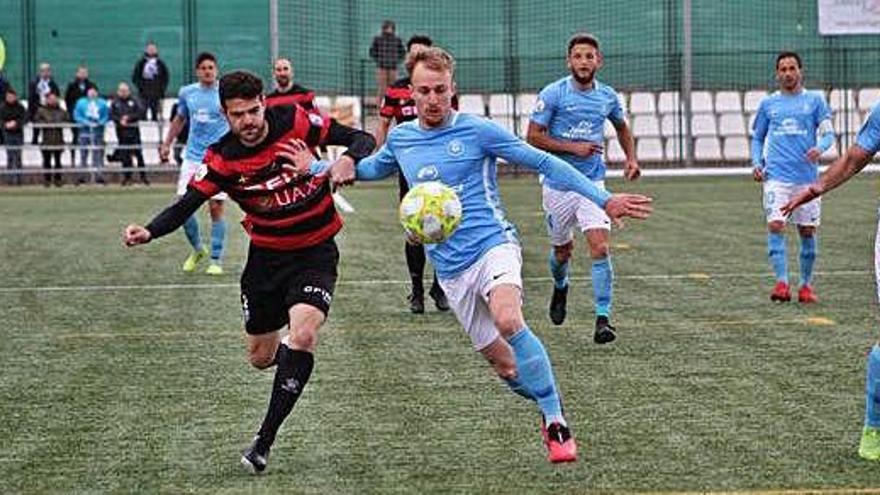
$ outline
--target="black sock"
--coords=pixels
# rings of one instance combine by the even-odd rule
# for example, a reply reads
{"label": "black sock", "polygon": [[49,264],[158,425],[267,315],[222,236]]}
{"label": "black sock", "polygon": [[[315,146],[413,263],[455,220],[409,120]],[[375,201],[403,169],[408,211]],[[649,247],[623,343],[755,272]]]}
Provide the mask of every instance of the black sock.
{"label": "black sock", "polygon": [[419,295],[423,294],[423,274],[426,261],[424,247],[420,245],[414,245],[407,243],[405,247],[406,260],[409,273],[411,278],[414,294]]}
{"label": "black sock", "polygon": [[282,343],[276,354],[277,367],[272,389],[268,410],[258,433],[261,443],[267,447],[271,446],[282,423],[292,410],[310,377],[314,364],[314,358],[312,353],[305,351],[292,350]]}
{"label": "black sock", "polygon": [[435,271],[433,276],[433,280],[431,290],[430,288],[430,293],[435,294],[440,294],[444,293],[444,292],[437,278],[436,271]]}

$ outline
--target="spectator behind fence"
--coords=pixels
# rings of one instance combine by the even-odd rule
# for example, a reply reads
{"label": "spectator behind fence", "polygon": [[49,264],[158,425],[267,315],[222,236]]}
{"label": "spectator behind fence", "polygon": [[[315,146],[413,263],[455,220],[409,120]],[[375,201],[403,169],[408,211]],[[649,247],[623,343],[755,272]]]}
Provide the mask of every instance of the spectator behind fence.
{"label": "spectator behind fence", "polygon": [[[60,188],[63,184],[62,175],[58,172],[62,167],[61,158],[64,145],[63,129],[65,124],[70,121],[68,113],[60,106],[58,97],[54,94],[50,93],[47,98],[46,105],[38,109],[35,118],[36,123],[48,126],[42,128],[42,142],[41,151],[43,163],[43,168],[47,171],[44,175],[44,186],[49,187],[54,180],[54,185]],[[48,172],[52,169],[53,160],[56,172],[52,174]]]}
{"label": "spectator behind fence", "polygon": [[[7,167],[9,171],[20,171],[22,167],[21,157],[22,153],[21,149],[24,139],[23,131],[26,115],[25,107],[18,100],[17,94],[12,87],[8,87],[5,93],[4,103],[0,108],[0,124],[2,124],[2,133],[4,137],[7,156]],[[22,179],[20,172],[7,177],[7,185],[21,185]]]}
{"label": "spectator behind fence", "polygon": [[165,95],[169,80],[169,72],[165,63],[159,58],[157,46],[153,41],[146,44],[144,55],[135,64],[132,75],[132,81],[137,88],[140,97],[149,113],[148,118],[155,121],[159,120],[161,115],[161,100]]}
{"label": "spectator behind fence", "polygon": [[371,58],[375,61],[377,68],[376,76],[377,82],[378,97],[375,104],[379,105],[387,87],[389,85],[397,79],[398,66],[404,58],[406,53],[403,43],[400,38],[396,36],[395,31],[396,27],[393,21],[387,20],[382,23],[382,30],[379,36],[374,37],[369,53]]}
{"label": "spectator behind fence", "polygon": [[[180,132],[177,136],[173,145],[173,154],[175,162],[179,165],[183,164],[182,152],[187,143],[189,131],[189,120],[186,120]],[[177,115],[178,104],[176,101],[171,108],[171,116]]]}
{"label": "spectator behind fence", "polygon": [[[45,106],[47,96],[50,92],[60,97],[60,89],[52,77],[52,70],[50,64],[44,62],[39,65],[39,71],[37,77],[30,82],[28,89],[28,100],[27,115],[29,121],[33,121],[37,111],[41,106]],[[32,144],[38,144],[38,129],[33,129]]]}
{"label": "spectator behind fence", "polygon": [[[99,96],[98,89],[94,87],[89,89],[86,97],[81,98],[76,104],[74,112],[74,120],[79,126],[79,143],[81,154],[81,166],[86,168],[90,150],[92,158],[91,166],[95,168],[95,179],[97,183],[106,184],[101,172],[103,167],[104,139],[104,127],[109,119],[109,106],[106,100]],[[86,182],[86,178],[81,176],[77,181],[77,185]]]}
{"label": "spectator behind fence", "polygon": [[124,81],[118,85],[116,97],[111,104],[110,115],[115,124],[119,147],[111,157],[120,160],[125,171],[122,186],[133,184],[131,171],[133,158],[136,158],[140,169],[140,180],[145,185],[149,185],[145,170],[144,158],[140,148],[141,140],[139,122],[144,116],[144,108],[138,100],[131,95],[130,87]]}
{"label": "spectator behind fence", "polygon": [[[72,123],[73,112],[78,101],[87,95],[87,90],[96,86],[89,78],[89,73],[88,68],[84,65],[80,65],[77,69],[75,77],[67,86],[64,96],[67,111]],[[76,150],[72,146],[70,150],[71,158],[71,165],[75,167]],[[73,134],[72,143],[78,143],[78,129],[73,126],[72,131]]]}

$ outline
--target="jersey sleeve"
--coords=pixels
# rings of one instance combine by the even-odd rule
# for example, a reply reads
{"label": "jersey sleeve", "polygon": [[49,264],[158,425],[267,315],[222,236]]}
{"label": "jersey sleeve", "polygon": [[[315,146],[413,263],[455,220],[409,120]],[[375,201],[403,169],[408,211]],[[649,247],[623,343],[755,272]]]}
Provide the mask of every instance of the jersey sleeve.
{"label": "jersey sleeve", "polygon": [[499,157],[510,163],[524,166],[536,170],[565,189],[576,192],[603,208],[612,195],[608,192],[598,188],[593,182],[568,163],[546,152],[533,147],[519,139],[511,133],[494,122],[482,119],[476,124],[480,142],[484,152],[492,156]]}
{"label": "jersey sleeve", "polygon": [[187,106],[186,97],[186,87],[180,89],[178,96],[177,105],[177,111],[176,115],[180,116],[184,119],[189,119],[189,111]]}
{"label": "jersey sleeve", "polygon": [[188,188],[198,191],[207,197],[211,197],[223,190],[222,185],[225,181],[223,177],[216,169],[222,160],[222,158],[209,148],[198,170],[188,184]]}
{"label": "jersey sleeve", "polygon": [[369,181],[382,179],[391,175],[398,170],[399,165],[395,155],[391,148],[390,136],[388,141],[374,154],[361,160],[356,167],[356,176],[357,180]]}
{"label": "jersey sleeve", "polygon": [[817,96],[818,103],[815,107],[814,111],[814,115],[815,123],[818,125],[825,121],[831,121],[832,117],[832,112],[825,98],[821,96]]}
{"label": "jersey sleeve", "polygon": [[558,92],[557,87],[553,85],[544,88],[539,94],[533,110],[530,117],[531,121],[546,128],[549,124],[555,112],[558,101]]}
{"label": "jersey sleeve", "polygon": [[867,152],[872,155],[880,151],[880,102],[872,108],[867,119],[859,131],[856,137],[855,144]]}
{"label": "jersey sleeve", "polygon": [[321,145],[334,143],[327,143],[331,122],[330,117],[322,112],[316,110],[308,111],[297,105],[294,112],[294,127],[296,136],[306,142],[309,147],[314,148]]}
{"label": "jersey sleeve", "polygon": [[625,109],[617,92],[612,90],[610,93],[612,100],[611,106],[607,118],[616,126],[617,126],[626,122],[626,116]]}
{"label": "jersey sleeve", "polygon": [[763,155],[764,143],[768,129],[769,123],[766,113],[766,105],[764,100],[759,105],[754,121],[752,125],[751,158],[752,162],[755,167],[763,167]]}

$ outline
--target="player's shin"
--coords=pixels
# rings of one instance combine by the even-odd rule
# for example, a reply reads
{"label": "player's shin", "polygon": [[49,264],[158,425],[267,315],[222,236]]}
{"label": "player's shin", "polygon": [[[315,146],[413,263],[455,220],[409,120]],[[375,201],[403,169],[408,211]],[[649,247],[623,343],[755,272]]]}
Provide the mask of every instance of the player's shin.
{"label": "player's shin", "polygon": [[865,426],[872,428],[880,428],[880,344],[875,344],[868,356],[868,363],[866,377],[866,403]]}
{"label": "player's shin", "polygon": [[777,282],[783,282],[788,283],[788,278],[786,254],[786,246],[784,234],[780,232],[768,232],[768,254],[773,271]]}
{"label": "player's shin", "polygon": [[199,225],[197,220],[196,215],[191,215],[186,221],[183,226],[184,232],[187,239],[195,251],[200,251],[202,248],[201,238],[199,229]]}
{"label": "player's shin", "polygon": [[613,292],[613,267],[609,256],[602,258],[593,260],[591,270],[594,299],[597,316],[610,316]]}
{"label": "player's shin", "polygon": [[534,335],[527,325],[507,339],[513,349],[516,360],[517,380],[525,391],[536,401],[548,425],[555,422],[565,425],[562,410],[561,402],[549,357],[541,341]]}
{"label": "player's shin", "polygon": [[809,236],[801,236],[801,243],[799,261],[800,259],[800,286],[812,284],[813,269],[817,255],[817,238],[814,234]]}
{"label": "player's shin", "polygon": [[555,249],[551,248],[549,258],[549,265],[551,274],[554,281],[554,285],[556,289],[562,289],[568,286],[569,281],[568,277],[569,269],[569,261],[562,262],[558,260],[555,251]]}
{"label": "player's shin", "polygon": [[218,220],[212,220],[211,237],[211,260],[214,262],[219,262],[222,257],[226,234],[226,221],[222,218]]}
{"label": "player's shin", "polygon": [[290,349],[287,345],[281,344],[278,349],[276,357],[277,366],[272,389],[268,410],[258,433],[259,441],[267,447],[271,446],[282,423],[290,413],[308,381],[314,365],[314,358],[311,352]]}

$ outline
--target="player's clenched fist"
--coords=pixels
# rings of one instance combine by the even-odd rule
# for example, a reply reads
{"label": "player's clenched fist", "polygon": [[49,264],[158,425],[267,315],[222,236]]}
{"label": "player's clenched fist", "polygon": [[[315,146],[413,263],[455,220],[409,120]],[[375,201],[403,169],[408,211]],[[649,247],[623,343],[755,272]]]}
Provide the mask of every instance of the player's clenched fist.
{"label": "player's clenched fist", "polygon": [[612,195],[605,206],[605,211],[615,224],[619,226],[623,225],[621,221],[622,217],[629,217],[639,219],[647,219],[653,210],[651,198],[643,195],[635,194],[622,193]]}
{"label": "player's clenched fist", "polygon": [[149,230],[139,225],[133,224],[126,227],[123,234],[123,241],[125,246],[133,246],[148,243],[151,239],[151,234]]}

